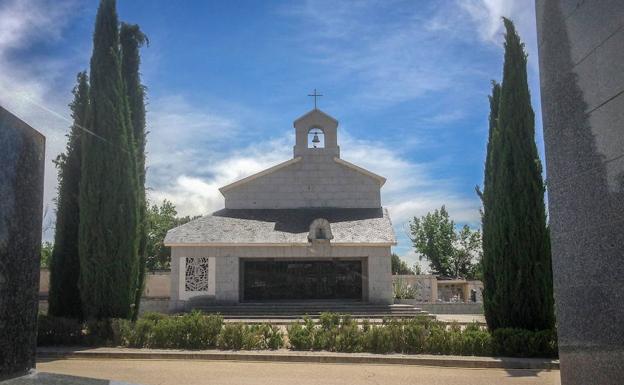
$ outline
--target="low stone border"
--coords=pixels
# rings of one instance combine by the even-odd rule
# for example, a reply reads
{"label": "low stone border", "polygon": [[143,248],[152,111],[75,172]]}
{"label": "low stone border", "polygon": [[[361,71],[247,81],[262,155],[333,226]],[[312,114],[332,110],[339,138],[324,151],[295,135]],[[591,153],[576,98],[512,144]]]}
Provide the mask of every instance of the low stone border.
{"label": "low stone border", "polygon": [[193,351],[185,350],[112,348],[76,348],[54,347],[42,347],[37,350],[37,359],[74,358],[97,359],[150,359],[173,360],[220,360],[243,361],[288,362],[328,363],[347,364],[389,364],[476,368],[530,369],[551,370],[559,370],[559,361],[547,359],[461,356],[389,354],[314,352],[306,352],[283,349],[272,351],[232,351],[210,350]]}

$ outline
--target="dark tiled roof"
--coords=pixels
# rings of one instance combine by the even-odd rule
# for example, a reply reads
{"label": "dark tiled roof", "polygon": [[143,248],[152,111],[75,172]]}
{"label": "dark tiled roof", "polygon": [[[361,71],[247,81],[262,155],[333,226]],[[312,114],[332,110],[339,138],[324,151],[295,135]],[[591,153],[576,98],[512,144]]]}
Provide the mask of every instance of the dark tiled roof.
{"label": "dark tiled roof", "polygon": [[310,224],[314,219],[323,218],[329,220],[334,238],[330,243],[395,243],[395,237],[391,222],[386,209],[369,209],[324,208],[320,209],[224,209],[207,216],[199,218],[169,231],[165,239],[165,244],[251,244],[255,243],[262,244],[300,244],[309,243],[307,238]]}

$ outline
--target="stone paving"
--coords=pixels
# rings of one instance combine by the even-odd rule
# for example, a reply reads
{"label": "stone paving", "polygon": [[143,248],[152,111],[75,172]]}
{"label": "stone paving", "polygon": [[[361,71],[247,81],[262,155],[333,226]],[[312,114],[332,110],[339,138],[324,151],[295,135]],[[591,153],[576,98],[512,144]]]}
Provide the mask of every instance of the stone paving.
{"label": "stone paving", "polygon": [[560,385],[559,371],[500,369],[478,369],[391,365],[347,364],[249,362],[217,361],[192,361],[143,360],[65,359],[63,360],[40,361],[37,366],[38,371],[113,380],[145,385],[208,385],[212,384],[225,385],[245,384],[264,385],[335,385],[370,383],[381,385],[517,385]]}
{"label": "stone paving", "polygon": [[489,357],[442,355],[418,354],[404,354],[394,353],[390,354],[358,353],[346,353],[322,351],[293,351],[288,349],[268,350],[242,350],[238,351],[213,349],[209,350],[149,349],[126,348],[118,347],[82,348],[60,347],[40,347],[37,351],[38,359],[117,359],[134,360],[139,359],[162,360],[179,360],[224,361],[312,363],[355,364],[380,364],[434,366],[446,367],[479,368],[524,369],[558,369],[560,364],[557,360],[534,358]]}

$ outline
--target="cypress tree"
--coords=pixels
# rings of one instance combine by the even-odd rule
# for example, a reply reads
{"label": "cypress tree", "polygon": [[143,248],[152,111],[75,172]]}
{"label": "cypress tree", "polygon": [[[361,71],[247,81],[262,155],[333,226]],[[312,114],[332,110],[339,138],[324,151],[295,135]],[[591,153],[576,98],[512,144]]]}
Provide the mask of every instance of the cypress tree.
{"label": "cypress tree", "polygon": [[93,50],[90,66],[90,110],[88,125],[92,135],[82,135],[82,176],[80,188],[80,225],[79,229],[80,277],[80,288],[84,314],[87,318],[130,317],[137,283],[138,247],[138,208],[136,152],[129,114],[129,108],[121,72],[121,57],[119,47],[119,34],[115,0],[101,0],[96,17]]}
{"label": "cypress tree", "polygon": [[145,87],[141,84],[139,68],[140,64],[139,48],[147,42],[147,37],[143,34],[138,25],[133,25],[122,23],[120,30],[120,37],[122,57],[122,75],[126,89],[130,111],[130,117],[136,149],[136,159],[138,178],[138,205],[139,237],[138,254],[139,258],[138,273],[138,281],[135,294],[133,318],[137,317],[144,283],[147,245],[147,225],[146,220],[147,214],[145,188],[145,156],[146,134]]}
{"label": "cypress tree", "polygon": [[490,130],[483,191],[483,228],[484,308],[487,322],[491,330],[503,327],[512,327],[536,330],[553,328],[554,318],[550,251],[544,202],[544,188],[541,165],[534,137],[534,114],[530,102],[524,46],[516,32],[513,23],[507,19],[503,19],[506,30],[503,80],[500,91],[494,83],[491,98]]}
{"label": "cypress tree", "polygon": [[82,314],[80,294],[78,284],[80,270],[78,248],[79,216],[79,192],[81,169],[81,140],[82,130],[85,125],[89,104],[89,91],[88,78],[86,72],[82,72],[77,75],[77,85],[73,88],[74,99],[70,106],[72,113],[73,123],[68,138],[66,153],[60,155],[55,162],[59,170],[59,182],[54,247],[50,267],[49,314],[60,317],[81,318]]}
{"label": "cypress tree", "polygon": [[496,227],[493,221],[495,217],[492,212],[493,200],[492,198],[496,196],[492,179],[494,171],[498,163],[493,160],[498,159],[501,148],[498,142],[494,143],[500,138],[497,126],[501,86],[496,81],[492,81],[492,93],[489,97],[490,106],[489,125],[489,129],[486,160],[485,164],[484,187],[481,197],[483,205],[482,218],[482,244],[483,252],[482,261],[484,288],[483,292],[484,310],[489,327],[493,330],[499,323],[498,313],[499,305],[496,301],[499,298],[493,294],[496,293],[496,278],[500,276],[500,272],[496,263],[500,260],[495,257],[495,251],[490,248],[495,244],[490,239],[494,237]]}

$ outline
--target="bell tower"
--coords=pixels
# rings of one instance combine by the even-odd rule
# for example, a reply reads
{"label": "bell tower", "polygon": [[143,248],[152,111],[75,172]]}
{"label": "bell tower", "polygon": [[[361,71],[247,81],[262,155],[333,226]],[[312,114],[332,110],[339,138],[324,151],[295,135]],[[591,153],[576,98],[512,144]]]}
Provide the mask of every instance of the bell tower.
{"label": "bell tower", "polygon": [[340,157],[339,147],[337,141],[337,133],[338,121],[329,115],[320,110],[315,108],[294,121],[294,125],[296,137],[296,143],[294,147],[294,157],[304,157],[308,155],[322,155],[330,157]]}

